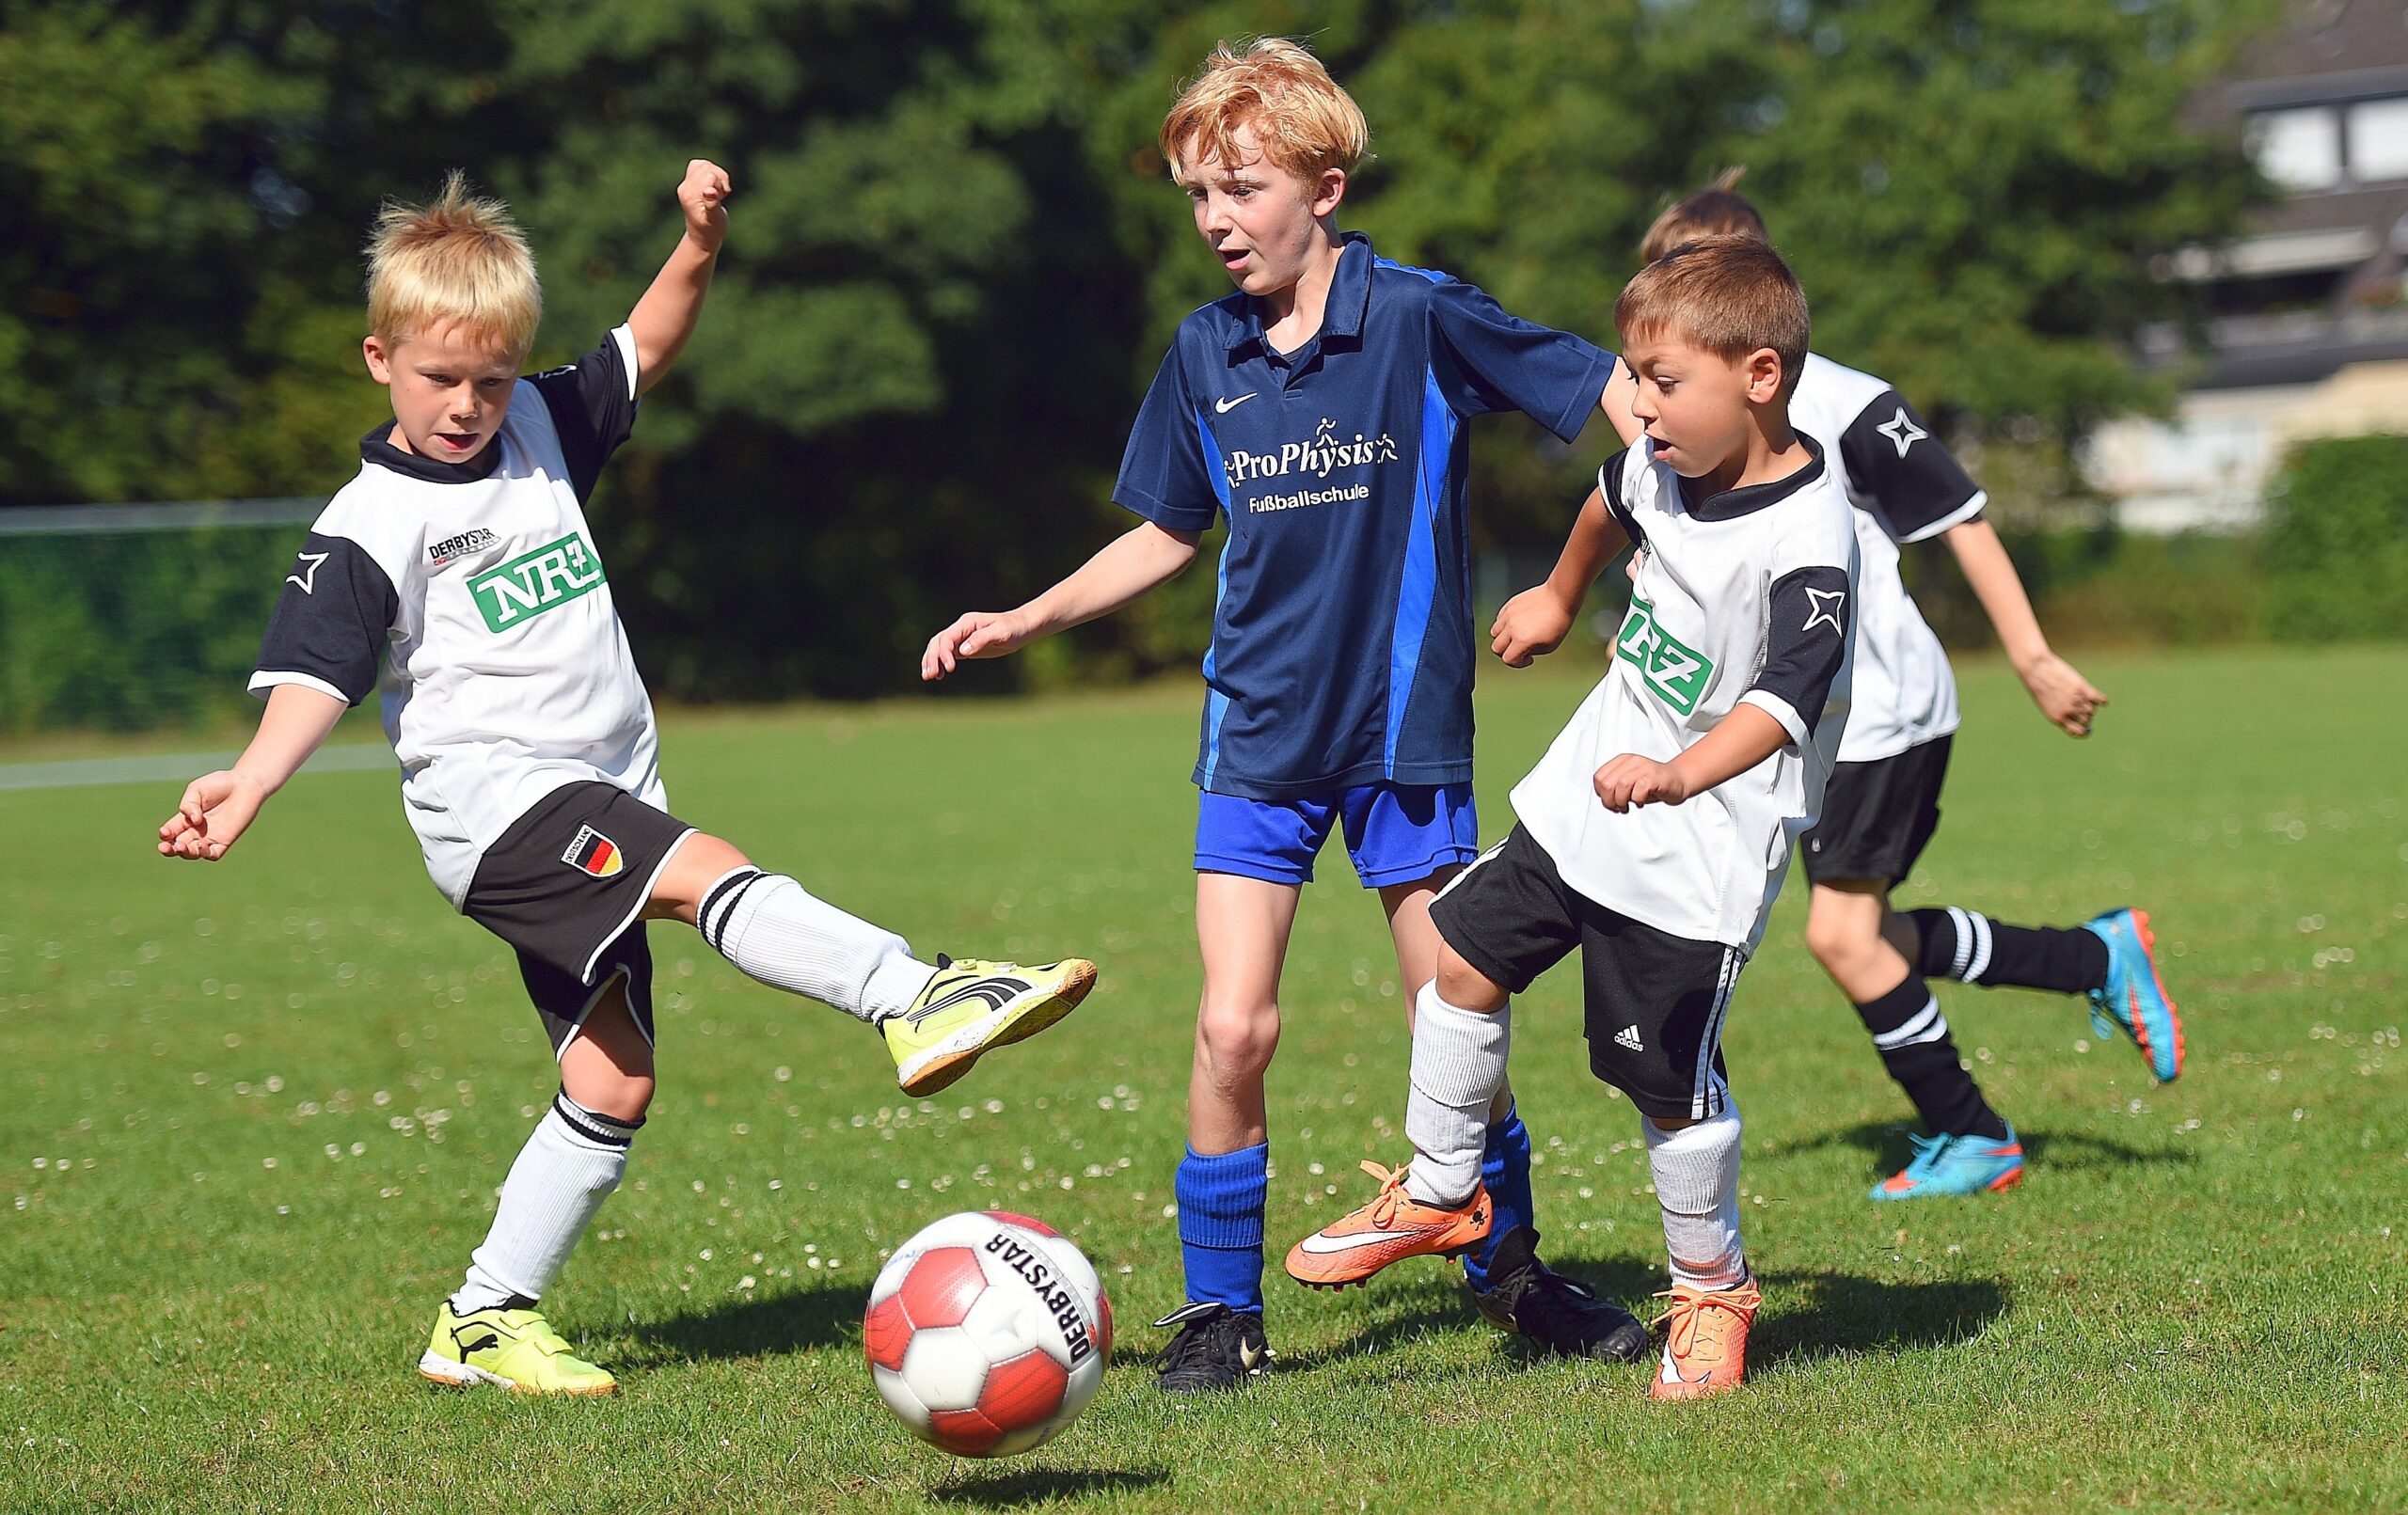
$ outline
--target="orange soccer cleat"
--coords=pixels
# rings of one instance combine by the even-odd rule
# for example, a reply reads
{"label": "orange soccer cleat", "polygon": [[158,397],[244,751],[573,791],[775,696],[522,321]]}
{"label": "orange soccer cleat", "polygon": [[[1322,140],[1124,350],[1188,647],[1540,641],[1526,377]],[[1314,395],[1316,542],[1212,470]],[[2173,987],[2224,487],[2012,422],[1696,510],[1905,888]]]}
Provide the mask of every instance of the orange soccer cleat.
{"label": "orange soccer cleat", "polygon": [[1333,1288],[1363,1284],[1386,1266],[1412,1256],[1459,1255],[1484,1239],[1492,1224],[1492,1208],[1483,1186],[1476,1185],[1470,1198],[1458,1207],[1440,1207],[1417,1201],[1405,1189],[1406,1168],[1391,1170],[1368,1160],[1360,1167],[1383,1184],[1377,1197],[1292,1246],[1284,1264],[1291,1277],[1309,1286]]}
{"label": "orange soccer cleat", "polygon": [[1735,1389],[1744,1381],[1747,1335],[1763,1298],[1752,1278],[1734,1289],[1706,1292],[1680,1283],[1656,1297],[1671,1299],[1671,1308],[1655,1324],[1669,1325],[1660,1369],[1650,1388],[1649,1397],[1658,1400],[1682,1400],[1706,1397]]}

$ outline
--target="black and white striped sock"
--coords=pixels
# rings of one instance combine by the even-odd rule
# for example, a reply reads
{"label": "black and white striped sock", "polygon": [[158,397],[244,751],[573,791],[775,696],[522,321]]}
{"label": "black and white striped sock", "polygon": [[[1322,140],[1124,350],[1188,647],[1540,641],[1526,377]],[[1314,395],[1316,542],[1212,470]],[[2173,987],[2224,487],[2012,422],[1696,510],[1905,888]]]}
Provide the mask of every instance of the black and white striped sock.
{"label": "black and white striped sock", "polygon": [[1927,1129],[1934,1134],[1976,1135],[2004,1139],[2008,1127],[1987,1103],[1977,1084],[1962,1065],[1944,1016],[1923,977],[1910,975],[1891,992],[1855,1006],[1891,1074],[1914,1105]]}
{"label": "black and white striped sock", "polygon": [[2109,966],[2107,945],[2098,934],[2084,928],[2026,927],[1997,923],[1978,912],[1953,907],[1905,911],[1921,942],[1919,971],[1925,976],[1949,978],[1984,986],[2021,986],[2076,995],[2104,986]]}
{"label": "black and white striped sock", "polygon": [[750,977],[771,986],[821,1001],[874,1025],[907,1009],[937,970],[913,958],[903,938],[816,899],[793,878],[747,866],[724,875],[705,892],[696,923],[706,942]]}

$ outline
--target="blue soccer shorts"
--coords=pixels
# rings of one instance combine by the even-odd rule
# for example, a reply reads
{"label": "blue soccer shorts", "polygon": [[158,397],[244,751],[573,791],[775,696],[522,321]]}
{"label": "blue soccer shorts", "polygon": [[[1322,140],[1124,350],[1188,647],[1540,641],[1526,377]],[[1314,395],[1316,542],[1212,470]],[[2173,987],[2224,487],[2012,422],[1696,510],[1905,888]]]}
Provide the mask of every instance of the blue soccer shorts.
{"label": "blue soccer shorts", "polygon": [[1350,787],[1304,799],[1263,800],[1203,792],[1200,797],[1194,866],[1199,872],[1220,872],[1274,883],[1301,885],[1312,881],[1314,860],[1335,828],[1340,825],[1356,875],[1366,889],[1419,881],[1448,866],[1468,863],[1479,856],[1479,825],[1470,784],[1401,785],[1386,781]]}

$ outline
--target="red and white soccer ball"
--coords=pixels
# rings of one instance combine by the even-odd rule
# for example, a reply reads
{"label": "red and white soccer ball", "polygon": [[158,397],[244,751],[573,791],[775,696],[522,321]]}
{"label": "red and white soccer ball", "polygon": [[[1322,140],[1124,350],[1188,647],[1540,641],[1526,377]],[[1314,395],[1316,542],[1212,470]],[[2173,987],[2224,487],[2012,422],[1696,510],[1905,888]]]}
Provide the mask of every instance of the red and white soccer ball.
{"label": "red and white soccer ball", "polygon": [[1094,1395],[1110,1353],[1113,1332],[1111,1308],[1093,1267],[1068,1239],[1029,1216],[998,1211],[959,1213],[933,1223],[896,1250],[874,1284],[863,1331],[865,1353],[878,1392],[896,1416],[919,1437],[959,1457],[1004,1457],[1028,1451],[1047,1442],[1075,1420]]}

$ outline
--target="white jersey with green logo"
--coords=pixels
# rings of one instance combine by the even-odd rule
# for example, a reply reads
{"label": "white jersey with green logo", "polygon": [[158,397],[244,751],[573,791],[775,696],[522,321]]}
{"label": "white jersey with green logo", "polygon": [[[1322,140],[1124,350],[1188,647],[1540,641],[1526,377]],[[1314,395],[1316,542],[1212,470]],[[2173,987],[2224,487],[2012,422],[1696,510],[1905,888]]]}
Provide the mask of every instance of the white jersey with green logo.
{"label": "white jersey with green logo", "polygon": [[[1522,825],[1553,859],[1566,884],[1594,902],[1675,936],[1752,950],[1783,876],[1796,836],[1813,825],[1848,713],[1858,553],[1850,506],[1812,441],[1813,462],[1786,478],[1690,502],[1688,486],[1642,442],[1608,462],[1599,477],[1608,506],[1643,556],[1614,644],[1612,666],[1511,798]],[[1597,770],[1624,752],[1670,762],[1744,702],[1778,718],[1792,739],[1760,765],[1680,805],[1649,804],[1618,815],[1604,809],[1592,786]]]}
{"label": "white jersey with green logo", "polygon": [[404,807],[434,880],[457,908],[486,848],[540,797],[571,781],[605,781],[663,809],[654,712],[632,658],[582,506],[606,458],[629,434],[636,407],[634,342],[624,326],[571,366],[519,380],[500,432],[472,462],[453,466],[392,447],[388,421],[363,439],[361,473],[327,504],[301,549],[266,630],[253,692],[297,683],[355,704],[382,685],[384,723],[401,765]]}

